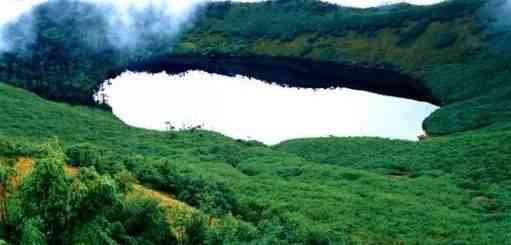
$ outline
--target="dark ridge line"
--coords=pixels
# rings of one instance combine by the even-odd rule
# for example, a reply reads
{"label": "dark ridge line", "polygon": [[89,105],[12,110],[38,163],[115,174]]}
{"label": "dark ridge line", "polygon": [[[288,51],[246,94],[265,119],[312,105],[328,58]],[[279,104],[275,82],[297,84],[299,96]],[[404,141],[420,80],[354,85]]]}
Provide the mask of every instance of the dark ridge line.
{"label": "dark ridge line", "polygon": [[[421,80],[400,72],[392,67],[382,65],[377,67],[373,66],[309,60],[305,59],[247,55],[248,56],[236,56],[212,53],[206,55],[194,54],[172,54],[155,57],[115,68],[108,73],[108,79],[114,78],[125,71],[157,73],[164,71],[172,75],[184,73],[193,70],[199,70],[221,75],[232,76],[240,75],[288,87],[317,89],[322,88],[347,88],[366,91],[384,95],[392,96],[426,102],[436,105],[441,105],[440,101],[434,97],[430,90],[424,86]],[[98,89],[104,81],[100,81],[97,85]]]}

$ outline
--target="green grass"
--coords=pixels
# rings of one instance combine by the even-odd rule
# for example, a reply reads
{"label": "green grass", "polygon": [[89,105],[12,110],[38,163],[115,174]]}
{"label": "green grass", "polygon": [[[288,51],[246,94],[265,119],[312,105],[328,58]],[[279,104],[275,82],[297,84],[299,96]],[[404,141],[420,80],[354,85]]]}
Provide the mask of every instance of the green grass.
{"label": "green grass", "polygon": [[[0,56],[0,80],[32,91],[48,99],[84,105],[95,105],[92,96],[100,83],[125,67],[148,59],[157,61],[160,56],[183,54],[197,57],[201,61],[207,61],[209,55],[219,54],[250,59],[264,57],[292,58],[293,62],[310,61],[326,61],[365,67],[385,67],[417,78],[417,87],[427,90],[424,94],[432,94],[433,99],[444,107],[425,122],[425,130],[432,135],[444,135],[498,125],[509,120],[507,109],[511,96],[500,91],[509,91],[511,74],[509,52],[501,52],[509,37],[509,31],[494,23],[494,12],[502,8],[503,0],[453,0],[430,6],[415,6],[403,4],[391,7],[362,9],[347,8],[312,0],[283,0],[260,3],[211,3],[200,10],[192,23],[187,23],[185,30],[177,39],[170,33],[161,32],[153,33],[143,27],[156,20],[140,18],[136,24],[143,33],[145,42],[135,49],[120,49],[110,42],[105,28],[107,20],[98,7],[87,3],[64,0],[41,5],[35,11],[33,17],[36,42],[25,47],[25,37],[14,24],[10,30],[15,42],[20,44],[13,50]],[[152,64],[155,70],[163,69],[160,64]],[[79,11],[91,13],[85,16]],[[29,46],[30,56],[25,52]],[[292,62],[288,69],[294,69]]]}
{"label": "green grass", "polygon": [[[2,144],[2,155],[14,154],[12,148],[20,150],[18,154],[35,154],[22,145],[44,143],[56,136],[66,150],[84,142],[100,150],[99,161],[92,164],[104,172],[115,172],[125,168],[133,172],[143,183],[165,191],[192,191],[191,186],[199,186],[199,193],[212,193],[216,205],[232,197],[237,205],[223,209],[233,213],[256,228],[260,244],[263,240],[270,244],[317,244],[319,237],[333,244],[504,244],[509,240],[511,197],[511,166],[508,161],[511,157],[511,131],[482,132],[431,139],[417,143],[413,142],[366,138],[332,138],[293,140],[274,147],[269,147],[258,143],[237,141],[213,132],[160,132],[128,127],[108,112],[85,107],[49,102],[23,90],[0,84],[0,142],[31,142],[16,145]],[[217,206],[198,206],[207,212],[215,212]],[[215,194],[218,190],[228,192],[230,196]],[[184,200],[205,200],[200,198],[192,199],[181,193]],[[203,184],[202,180],[215,184]]]}
{"label": "green grass", "polygon": [[[495,43],[502,43],[508,33],[508,29],[500,30],[501,35],[492,35],[491,9],[503,2],[498,0],[491,1],[448,1],[442,4],[425,7],[402,6],[385,11],[374,9],[365,10],[336,7],[311,1],[282,1],[272,4],[220,4],[212,5],[194,28],[185,34],[172,52],[195,53],[206,55],[210,53],[225,53],[236,56],[255,55],[283,57],[375,66],[387,65],[402,72],[420,79],[418,86],[423,86],[430,91],[438,103],[443,107],[424,123],[425,132],[431,135],[445,135],[493,126],[509,120],[508,105],[511,98],[508,94],[511,74],[508,52],[499,52],[500,47]],[[245,25],[247,18],[254,25]],[[490,7],[479,7],[486,2]],[[260,26],[271,26],[271,28],[256,28]]]}
{"label": "green grass", "polygon": [[[210,131],[162,132],[129,127],[106,111],[87,107],[51,102],[21,89],[0,83],[0,162],[20,156],[38,156],[42,145],[57,138],[72,165],[95,167],[102,174],[115,174],[127,169],[145,185],[167,192],[207,213],[229,220],[228,212],[247,226],[228,225],[215,243],[254,244],[506,244],[511,238],[511,127],[510,58],[497,53],[506,37],[491,34],[491,22],[485,22],[484,12],[474,12],[484,0],[457,0],[430,7],[401,6],[393,9],[358,10],[305,0],[250,4],[232,3],[212,3],[198,18],[195,27],[184,33],[176,45],[164,35],[155,38],[149,48],[132,51],[118,50],[111,46],[93,47],[83,41],[83,29],[99,39],[104,38],[102,25],[89,25],[104,21],[91,5],[65,1],[40,8],[36,19],[38,43],[34,47],[36,56],[25,56],[20,50],[0,56],[0,79],[48,98],[82,104],[91,104],[94,88],[116,67],[161,53],[184,53],[205,57],[217,53],[239,56],[276,56],[374,66],[384,65],[419,78],[443,106],[424,122],[427,133],[438,137],[419,142],[399,141],[376,138],[326,138],[293,140],[271,147],[255,142],[238,141]],[[73,13],[59,22],[47,17],[55,11],[72,13],[85,6],[91,14],[77,20]]]}
{"label": "green grass", "polygon": [[[431,6],[414,6],[405,4],[389,7],[362,9],[343,7],[333,4],[312,0],[300,0],[292,1],[281,0],[270,3],[255,3],[251,4],[241,3],[211,3],[201,14],[198,25],[193,31],[219,33],[235,38],[244,38],[251,39],[255,38],[272,39],[293,39],[302,33],[316,33],[320,35],[332,35],[341,36],[348,31],[352,31],[370,34],[381,29],[407,26],[407,22],[424,22],[449,21],[467,15],[481,7],[484,2],[480,0],[450,1]],[[259,28],[265,25],[272,28]],[[252,20],[248,23],[241,20]]]}
{"label": "green grass", "polygon": [[450,175],[458,177],[461,182],[482,184],[494,184],[507,183],[511,177],[511,167],[508,162],[511,157],[511,146],[508,142],[511,138],[511,131],[501,131],[497,132],[475,133],[426,140],[418,142],[403,141],[374,138],[329,138],[293,140],[278,145],[275,149],[282,150],[299,155],[308,160],[326,164],[374,171],[386,174],[401,174],[414,177],[425,176],[432,174]]}

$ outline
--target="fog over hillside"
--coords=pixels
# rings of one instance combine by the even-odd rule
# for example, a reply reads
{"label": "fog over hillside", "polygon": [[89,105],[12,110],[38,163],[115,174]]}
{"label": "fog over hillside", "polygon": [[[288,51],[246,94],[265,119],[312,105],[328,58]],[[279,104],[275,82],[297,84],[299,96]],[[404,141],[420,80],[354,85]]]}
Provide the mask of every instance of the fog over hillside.
{"label": "fog over hillside", "polygon": [[[158,21],[152,22],[144,29],[156,32],[164,30],[168,35],[177,35],[181,30],[185,24],[189,23],[193,17],[196,10],[203,4],[213,1],[222,1],[220,0],[188,0],[184,1],[180,0],[78,0],[96,5],[104,14],[107,18],[110,29],[111,42],[123,48],[130,47],[135,47],[141,38],[141,34],[135,24],[140,17],[148,12],[152,14],[156,13],[162,16]],[[53,1],[57,2],[62,0],[2,0],[3,7],[0,11],[0,52],[4,52],[10,49],[15,45],[6,31],[6,26],[10,23],[17,22],[22,15],[23,28],[22,32],[26,43],[30,43],[32,37],[31,33],[33,28],[31,23],[30,12],[34,7],[40,4]],[[399,2],[394,0],[366,0],[362,1],[358,0],[327,0],[325,1],[345,6],[368,7]],[[443,0],[409,0],[402,2],[407,2],[415,4],[435,4]],[[241,2],[256,2],[262,0],[237,0]],[[61,18],[63,13],[59,13],[55,16]],[[90,13],[83,13],[84,16]]]}

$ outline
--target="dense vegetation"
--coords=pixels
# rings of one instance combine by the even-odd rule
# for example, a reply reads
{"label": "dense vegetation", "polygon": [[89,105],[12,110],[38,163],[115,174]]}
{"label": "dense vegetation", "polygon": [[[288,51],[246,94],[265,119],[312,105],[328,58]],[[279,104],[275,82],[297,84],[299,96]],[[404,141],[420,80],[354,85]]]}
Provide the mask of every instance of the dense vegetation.
{"label": "dense vegetation", "polygon": [[[508,79],[511,75],[509,52],[501,51],[509,37],[509,28],[499,26],[498,16],[507,14],[498,12],[504,2],[500,0],[477,1],[450,1],[427,7],[400,5],[361,10],[304,0],[300,1],[278,1],[261,4],[248,4],[220,3],[211,5],[199,19],[196,27],[187,32],[177,46],[178,53],[225,54],[247,56],[268,55],[274,57],[287,57],[381,67],[394,69],[419,79],[417,86],[424,86],[423,90],[430,90],[434,98],[432,102],[444,106],[423,124],[430,135],[443,135],[501,124],[509,120],[509,114],[501,108],[508,108],[510,99]],[[250,19],[250,24],[244,24],[246,19]],[[261,26],[271,26],[271,28],[257,28]]]}
{"label": "dense vegetation", "polygon": [[[20,88],[0,83],[0,243],[16,244],[506,244],[510,240],[511,220],[511,114],[510,59],[505,51],[510,30],[500,28],[490,14],[501,6],[502,0],[455,0],[429,7],[401,5],[366,10],[345,8],[310,0],[282,0],[263,3],[212,3],[201,10],[194,27],[184,32],[179,40],[165,34],[143,33],[146,41],[133,49],[118,49],[108,39],[105,16],[93,5],[67,0],[56,0],[34,9],[35,40],[27,43],[19,21],[9,29],[19,46],[0,57],[0,79]],[[295,61],[325,61],[361,67],[388,69],[415,77],[419,87],[428,89],[442,107],[423,123],[431,137],[415,142],[370,138],[329,138],[294,140],[270,147],[257,142],[233,140],[217,133],[199,130],[161,132],[128,127],[107,111],[92,107],[92,94],[100,82],[133,63],[161,55],[172,57],[178,53],[206,59],[221,54],[239,61],[261,57],[291,58]],[[139,27],[157,21],[159,14],[139,18]],[[46,100],[42,97],[79,104],[75,106]],[[184,203],[185,207],[169,204],[174,198]]]}
{"label": "dense vegetation", "polygon": [[[296,69],[293,63],[305,61],[326,61],[350,66],[388,69],[412,77],[412,86],[433,97],[429,101],[444,106],[423,124],[430,135],[445,135],[485,127],[497,127],[511,118],[503,108],[509,107],[509,84],[505,81],[511,74],[510,60],[507,43],[511,36],[508,28],[499,21],[504,0],[454,0],[431,6],[413,6],[404,4],[368,9],[347,8],[312,0],[287,1],[283,0],[260,3],[212,3],[202,8],[194,20],[177,39],[172,31],[151,32],[151,27],[163,17],[154,9],[136,18],[135,29],[140,30],[144,41],[130,48],[122,46],[108,31],[108,16],[97,6],[77,1],[55,0],[36,8],[31,17],[34,22],[34,41],[23,33],[26,22],[22,19],[8,28],[17,48],[0,57],[0,80],[28,89],[46,98],[78,104],[94,105],[92,95],[106,78],[114,76],[130,65],[164,56],[178,63],[181,54],[198,57],[199,62],[220,54],[233,58],[232,66],[242,66],[234,72],[250,74],[250,60],[257,60],[269,64],[267,75],[276,70]],[[293,59],[286,65],[272,63],[271,57]],[[378,85],[370,84],[363,86],[352,84],[353,88],[362,88],[378,92]],[[148,70],[172,69],[165,67],[165,62],[155,62]],[[215,72],[233,73],[230,69],[219,69]],[[184,57],[183,63],[192,62]],[[339,80],[353,75],[343,77],[341,72]],[[274,77],[283,77],[280,73]]]}
{"label": "dense vegetation", "polygon": [[[3,76],[17,86],[29,89],[48,98],[83,103],[91,102],[90,95],[97,85],[89,79],[99,78],[119,57],[114,49],[109,43],[106,35],[107,21],[100,13],[96,7],[76,1],[65,1],[60,0],[39,6],[34,10],[32,16],[24,16],[17,23],[9,27],[7,36],[14,38],[12,42],[16,44],[13,51],[3,54],[0,58],[0,71],[3,71]],[[33,33],[27,33],[27,23],[33,25]]]}
{"label": "dense vegetation", "polygon": [[112,13],[96,5],[82,1],[54,0],[45,4],[39,5],[30,13],[8,27],[5,35],[9,37],[11,42],[15,44],[13,49],[0,56],[0,76],[14,85],[28,89],[50,99],[81,104],[94,105],[92,94],[98,87],[99,83],[105,80],[111,70],[128,60],[135,60],[152,54],[156,50],[160,50],[174,42],[175,36],[171,33],[152,33],[149,27],[153,23],[163,21],[161,15],[152,12],[136,17],[132,28],[140,31],[141,41],[129,46],[123,43],[111,33],[109,18]]}
{"label": "dense vegetation", "polygon": [[[129,172],[142,184],[171,194],[200,210],[201,215],[185,215],[175,221],[188,231],[174,239],[187,244],[251,243],[256,244],[391,244],[403,242],[407,244],[450,244],[454,242],[465,244],[504,244],[510,227],[511,192],[509,188],[511,149],[508,143],[511,137],[509,131],[475,133],[426,140],[418,143],[364,138],[297,140],[270,147],[254,142],[236,141],[208,131],[160,132],[127,127],[105,111],[50,102],[19,89],[0,84],[1,154],[6,160],[22,156],[37,159],[34,174],[22,183],[42,181],[41,185],[58,185],[52,195],[65,195],[74,184],[83,182],[85,194],[79,196],[88,200],[83,208],[70,194],[71,206],[92,211],[78,221],[74,217],[75,208],[53,213],[54,198],[20,212],[18,217],[36,217],[17,219],[5,224],[8,241],[15,243],[25,227],[32,234],[47,234],[57,228],[65,232],[43,237],[49,241],[71,243],[70,238],[86,239],[91,230],[104,234],[103,239],[124,243],[129,240],[134,244],[145,244],[161,236],[144,235],[154,232],[171,237],[173,233],[161,233],[162,227],[176,227],[172,222],[152,215],[151,224],[129,226],[138,215],[148,215],[139,208],[149,208],[155,215],[163,212],[158,207],[145,201],[127,199],[119,180]],[[64,162],[81,168],[85,172],[72,179],[64,177],[61,169]],[[12,197],[14,202],[27,198],[40,198],[39,194],[23,195],[35,191],[24,184]],[[61,215],[73,220],[80,229],[59,228],[55,225],[70,225],[65,219],[54,224],[53,215]],[[37,180],[42,173],[55,175],[61,182]],[[86,205],[102,205],[99,213]],[[207,216],[216,217],[218,226],[212,224]],[[98,187],[102,196],[93,196]]]}
{"label": "dense vegetation", "polygon": [[[449,1],[433,7],[418,7],[406,4],[400,4],[369,9],[360,9],[344,7],[324,2],[304,0],[289,1],[285,0],[269,1],[263,3],[245,4],[227,2],[211,3],[203,13],[196,28],[191,29],[191,31],[216,33],[233,38],[238,38],[244,41],[252,39],[270,39],[293,40],[301,34],[308,33],[314,33],[319,36],[328,35],[342,36],[349,31],[373,33],[383,29],[405,27],[409,21],[424,23],[428,23],[440,21],[451,21],[456,18],[465,16],[479,9],[483,2],[479,0],[469,0],[462,3],[455,1]],[[422,25],[422,28],[415,28],[415,36],[411,35],[412,31],[408,31],[408,39],[416,38],[427,26]],[[252,20],[248,23],[241,21],[247,19]],[[271,28],[259,28],[262,26],[271,26]]]}
{"label": "dense vegetation", "polygon": [[[20,169],[11,158],[2,159],[0,169],[2,176],[2,210],[1,237],[11,244],[162,244],[177,244],[177,237],[171,230],[166,218],[164,211],[155,200],[141,197],[130,197],[126,194],[130,187],[130,183],[120,174],[115,176],[99,175],[94,168],[81,168],[75,177],[70,177],[65,171],[65,156],[56,144],[48,144],[31,150],[38,153],[39,158],[33,170],[28,176],[24,177],[16,170]],[[32,146],[26,145],[20,152],[10,151],[9,154],[18,154],[23,153]],[[15,179],[23,178],[21,183]],[[3,139],[3,145],[8,143]]]}

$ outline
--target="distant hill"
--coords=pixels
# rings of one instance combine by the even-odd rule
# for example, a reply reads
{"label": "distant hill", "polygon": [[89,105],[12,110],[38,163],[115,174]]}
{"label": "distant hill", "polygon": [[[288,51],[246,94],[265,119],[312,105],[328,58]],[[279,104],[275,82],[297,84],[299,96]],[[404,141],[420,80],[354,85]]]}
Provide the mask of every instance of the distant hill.
{"label": "distant hill", "polygon": [[[425,130],[431,135],[444,135],[486,127],[497,128],[511,119],[505,109],[509,107],[511,57],[505,51],[511,32],[501,20],[504,0],[454,0],[431,6],[417,6],[402,4],[366,9],[353,9],[311,0],[288,1],[283,0],[260,3],[212,3],[201,9],[193,22],[177,40],[166,35],[166,31],[145,33],[148,44],[138,49],[121,50],[108,40],[104,15],[93,5],[71,1],[61,0],[42,5],[34,11],[36,42],[28,48],[20,48],[4,55],[0,62],[0,78],[7,82],[33,91],[47,98],[81,104],[94,105],[92,94],[105,79],[113,77],[126,69],[154,72],[164,70],[174,73],[197,69],[228,75],[241,74],[292,86],[313,88],[342,86],[430,102],[443,107],[424,122]],[[81,18],[76,18],[85,8],[89,14]],[[61,18],[50,18],[54,15],[61,15]]]}

